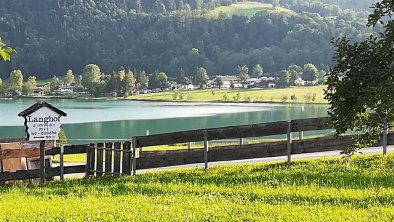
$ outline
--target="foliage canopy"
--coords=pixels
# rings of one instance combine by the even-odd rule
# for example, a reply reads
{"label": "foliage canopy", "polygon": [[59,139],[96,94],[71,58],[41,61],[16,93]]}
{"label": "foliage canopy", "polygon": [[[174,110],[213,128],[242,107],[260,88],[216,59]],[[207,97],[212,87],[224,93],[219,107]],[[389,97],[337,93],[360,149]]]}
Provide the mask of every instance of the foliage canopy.
{"label": "foliage canopy", "polygon": [[336,50],[334,57],[337,63],[329,75],[327,80],[328,86],[325,95],[331,105],[329,114],[332,119],[332,123],[338,134],[344,133],[349,129],[353,131],[363,130],[367,134],[355,137],[353,145],[343,152],[351,155],[359,148],[371,145],[378,139],[383,124],[394,120],[394,52],[393,48],[394,42],[394,24],[392,18],[394,10],[394,6],[391,0],[384,0],[372,6],[374,10],[369,19],[368,26],[376,26],[378,23],[384,26],[384,32],[380,33],[378,37],[372,36],[364,41],[351,43],[349,39],[345,37],[337,39],[334,43]]}

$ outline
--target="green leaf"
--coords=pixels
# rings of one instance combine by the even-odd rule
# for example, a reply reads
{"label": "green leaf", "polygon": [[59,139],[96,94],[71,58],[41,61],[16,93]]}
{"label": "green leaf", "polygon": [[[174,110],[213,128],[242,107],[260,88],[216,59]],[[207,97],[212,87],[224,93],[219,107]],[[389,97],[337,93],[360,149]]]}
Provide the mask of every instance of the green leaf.
{"label": "green leaf", "polygon": [[10,61],[10,55],[2,50],[0,50],[0,55],[3,59],[5,61]]}
{"label": "green leaf", "polygon": [[8,47],[3,50],[3,51],[8,54],[11,55],[16,53],[16,50],[12,49],[14,48]]}

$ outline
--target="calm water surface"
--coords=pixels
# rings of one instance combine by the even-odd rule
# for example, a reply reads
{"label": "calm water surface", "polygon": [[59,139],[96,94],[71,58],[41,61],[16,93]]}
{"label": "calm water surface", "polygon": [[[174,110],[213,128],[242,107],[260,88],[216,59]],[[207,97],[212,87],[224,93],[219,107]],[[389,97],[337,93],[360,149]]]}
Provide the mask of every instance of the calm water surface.
{"label": "calm water surface", "polygon": [[[194,129],[234,125],[258,123],[303,118],[327,116],[327,110],[328,106],[324,105],[278,104],[245,104],[237,103],[229,104],[207,103],[182,103],[160,102],[147,102],[112,100],[48,100],[48,102],[66,112],[68,116],[64,118],[62,128],[64,128],[69,139],[69,143],[77,143],[98,142],[94,139],[127,139],[137,135],[144,135],[147,129],[152,134]],[[24,137],[23,118],[17,116],[18,113],[36,102],[34,99],[19,99],[15,100],[0,100],[0,138],[15,137]]]}

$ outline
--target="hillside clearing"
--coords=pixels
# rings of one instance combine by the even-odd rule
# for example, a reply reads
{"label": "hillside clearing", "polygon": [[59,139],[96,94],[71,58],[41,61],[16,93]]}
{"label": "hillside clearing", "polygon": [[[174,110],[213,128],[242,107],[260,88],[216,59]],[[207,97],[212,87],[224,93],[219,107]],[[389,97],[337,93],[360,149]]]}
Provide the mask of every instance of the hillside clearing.
{"label": "hillside clearing", "polygon": [[380,155],[366,156],[359,156],[353,159],[347,172],[341,158],[296,161],[290,169],[283,163],[268,163],[240,165],[230,165],[214,167],[206,171],[199,169],[187,169],[145,173],[134,177],[106,177],[94,179],[78,179],[45,184],[44,187],[29,185],[0,186],[0,207],[3,212],[0,216],[0,221],[88,221],[199,221],[357,221],[394,221],[394,179],[394,154],[386,157]]}
{"label": "hillside clearing", "polygon": [[240,2],[227,6],[221,6],[214,9],[208,12],[207,15],[209,17],[217,17],[222,13],[223,13],[229,16],[236,15],[248,16],[250,17],[259,12],[269,13],[276,14],[281,14],[290,15],[288,16],[295,14],[294,12],[288,9],[281,7],[273,7],[273,5],[268,3],[250,2]]}

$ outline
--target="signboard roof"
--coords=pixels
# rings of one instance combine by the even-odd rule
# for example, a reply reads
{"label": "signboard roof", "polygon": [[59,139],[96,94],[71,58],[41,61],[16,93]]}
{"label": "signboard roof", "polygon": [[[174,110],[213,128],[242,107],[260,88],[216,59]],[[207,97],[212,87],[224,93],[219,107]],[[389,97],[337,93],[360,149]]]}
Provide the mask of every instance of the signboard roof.
{"label": "signboard roof", "polygon": [[23,111],[18,114],[18,116],[26,117],[27,116],[33,113],[43,107],[46,107],[59,114],[59,115],[66,116],[67,116],[67,114],[61,110],[44,101],[39,101]]}

